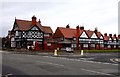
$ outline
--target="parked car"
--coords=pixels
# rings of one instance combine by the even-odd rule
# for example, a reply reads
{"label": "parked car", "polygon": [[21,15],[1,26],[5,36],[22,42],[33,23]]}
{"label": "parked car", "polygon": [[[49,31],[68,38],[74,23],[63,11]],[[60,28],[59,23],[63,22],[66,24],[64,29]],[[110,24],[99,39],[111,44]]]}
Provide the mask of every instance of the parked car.
{"label": "parked car", "polygon": [[62,51],[67,51],[65,52],[73,53],[74,51],[74,49],[70,47],[64,47],[66,48],[61,48]]}

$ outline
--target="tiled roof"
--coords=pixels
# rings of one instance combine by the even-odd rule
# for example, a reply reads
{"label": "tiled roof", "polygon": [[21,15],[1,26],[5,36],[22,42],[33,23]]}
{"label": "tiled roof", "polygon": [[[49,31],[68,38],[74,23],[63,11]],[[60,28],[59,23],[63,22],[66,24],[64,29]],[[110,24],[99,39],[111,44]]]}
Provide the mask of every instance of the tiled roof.
{"label": "tiled roof", "polygon": [[104,40],[108,41],[109,40],[109,36],[104,36]]}
{"label": "tiled roof", "polygon": [[80,30],[80,32],[79,36],[81,36],[83,32],[84,31],[86,30]]}
{"label": "tiled roof", "polygon": [[45,33],[53,33],[52,29],[48,26],[43,26],[43,29]]}
{"label": "tiled roof", "polygon": [[28,30],[33,26],[31,24],[33,23],[30,21],[23,20],[17,19],[16,18],[15,22],[18,26],[19,30]]}
{"label": "tiled roof", "polygon": [[[76,37],[76,29],[70,28],[59,27],[57,28],[60,32],[57,33],[58,32],[54,32],[56,33],[58,34],[54,36],[60,36],[60,37],[64,36],[66,38],[71,38]],[[80,34],[79,35],[80,37],[83,32],[84,31],[86,32],[89,38],[91,38],[92,34],[93,36],[94,31],[89,30],[83,30],[79,29],[80,30]],[[98,39],[99,38],[103,35],[99,32],[97,32]]]}
{"label": "tiled roof", "polygon": [[58,28],[61,32],[65,38],[71,38],[76,37],[76,29],[68,28],[58,27]]}
{"label": "tiled roof", "polygon": [[[15,22],[18,26],[19,30],[28,30],[33,27],[32,22],[32,21],[23,20],[17,19],[16,18]],[[38,21],[36,24],[39,28],[40,30],[46,33],[53,33],[52,29],[51,28],[47,26],[42,26]]]}
{"label": "tiled roof", "polygon": [[94,31],[89,30],[85,30],[89,38],[91,38],[92,34],[93,36]]}
{"label": "tiled roof", "polygon": [[120,39],[120,35],[118,35],[117,39]]}
{"label": "tiled roof", "polygon": [[96,33],[99,39],[102,35],[101,32],[96,32]]}
{"label": "tiled roof", "polygon": [[114,36],[112,38],[113,40],[118,38]]}

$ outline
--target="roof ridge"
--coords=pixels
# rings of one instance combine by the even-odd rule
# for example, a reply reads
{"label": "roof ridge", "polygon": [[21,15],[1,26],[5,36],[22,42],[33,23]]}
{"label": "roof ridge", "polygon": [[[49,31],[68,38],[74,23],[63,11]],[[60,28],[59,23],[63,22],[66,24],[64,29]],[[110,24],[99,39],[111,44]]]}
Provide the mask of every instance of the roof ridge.
{"label": "roof ridge", "polygon": [[49,26],[42,26],[45,27],[51,27]]}
{"label": "roof ridge", "polygon": [[59,28],[70,29],[75,30],[75,28],[71,28],[61,27],[57,27]]}
{"label": "roof ridge", "polygon": [[33,22],[29,20],[28,20],[17,19],[15,20],[24,21]]}

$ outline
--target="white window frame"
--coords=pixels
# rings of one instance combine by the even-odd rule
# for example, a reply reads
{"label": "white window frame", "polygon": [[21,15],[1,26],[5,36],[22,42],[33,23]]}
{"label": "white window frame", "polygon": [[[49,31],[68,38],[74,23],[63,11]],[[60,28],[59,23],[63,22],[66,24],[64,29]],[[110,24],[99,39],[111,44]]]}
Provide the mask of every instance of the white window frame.
{"label": "white window frame", "polygon": [[88,48],[88,44],[83,44],[84,49],[85,48]]}

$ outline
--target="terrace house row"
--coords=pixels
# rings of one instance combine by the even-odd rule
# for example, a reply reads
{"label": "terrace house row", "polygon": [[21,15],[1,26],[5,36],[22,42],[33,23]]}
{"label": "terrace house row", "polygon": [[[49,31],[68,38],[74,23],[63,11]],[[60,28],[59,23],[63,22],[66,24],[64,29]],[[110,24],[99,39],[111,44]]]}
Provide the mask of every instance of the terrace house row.
{"label": "terrace house row", "polygon": [[27,20],[15,19],[13,26],[13,29],[10,31],[9,31],[5,41],[4,42],[5,45],[9,45],[10,48],[28,48],[28,46],[34,46],[35,50],[52,50],[56,48],[71,47],[75,48],[76,49],[88,49],[86,50],[96,49],[100,50],[101,49],[120,49],[120,35],[118,35],[118,38],[116,34],[112,36],[112,34],[111,34],[108,36],[106,32],[103,36],[103,34],[97,30],[97,27],[94,31],[90,30],[85,30],[83,26],[78,26],[74,29],[75,28],[70,28],[69,24],[65,27],[57,27],[57,28],[54,34],[52,30],[50,27],[51,26],[43,26],[41,23],[40,18],[38,22],[37,19],[35,16],[33,16],[31,21]]}
{"label": "terrace house row", "polygon": [[64,47],[71,47],[79,49],[89,50],[93,49],[91,50],[98,49],[96,50],[105,49],[120,49],[120,36],[119,34],[117,38],[116,33],[113,37],[111,34],[108,36],[107,37],[106,32],[104,36],[101,34],[102,33],[98,31],[96,27],[94,31],[90,30],[84,30],[84,28],[82,25],[81,27],[77,26],[76,29],[70,28],[69,24],[68,26],[67,24],[66,28],[62,27],[58,27],[55,33],[54,34],[53,38],[56,40],[57,40],[58,43],[61,48]]}

